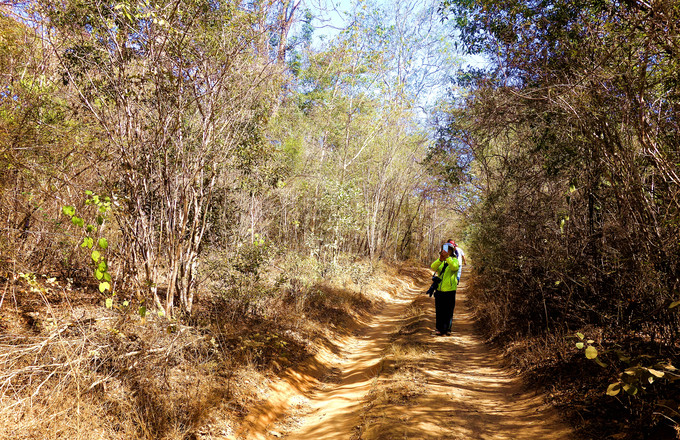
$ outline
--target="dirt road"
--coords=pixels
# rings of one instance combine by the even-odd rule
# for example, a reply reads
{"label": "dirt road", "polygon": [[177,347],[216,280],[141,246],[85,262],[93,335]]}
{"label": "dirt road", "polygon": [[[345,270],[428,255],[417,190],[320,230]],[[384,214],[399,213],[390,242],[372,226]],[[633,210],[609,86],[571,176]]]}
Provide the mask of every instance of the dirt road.
{"label": "dirt road", "polygon": [[[281,412],[287,406],[288,417],[278,417],[274,410],[252,422],[260,428],[251,430],[247,438],[285,438],[291,440],[348,439],[402,439],[519,440],[523,439],[558,440],[572,439],[570,431],[560,420],[556,412],[544,403],[542,396],[523,392],[520,380],[503,367],[499,355],[487,347],[475,330],[467,302],[465,279],[459,287],[452,337],[431,337],[430,332],[434,325],[434,301],[422,294],[423,286],[403,282],[396,295],[387,296],[385,306],[372,321],[345,342],[343,352],[319,362],[330,362],[330,373],[309,392],[304,392],[305,377],[313,382],[314,371],[306,371],[273,397],[281,401],[277,406]],[[397,376],[385,356],[398,332],[403,329],[407,306],[421,308],[420,322],[412,325],[411,346],[418,346],[418,362],[403,364]]]}

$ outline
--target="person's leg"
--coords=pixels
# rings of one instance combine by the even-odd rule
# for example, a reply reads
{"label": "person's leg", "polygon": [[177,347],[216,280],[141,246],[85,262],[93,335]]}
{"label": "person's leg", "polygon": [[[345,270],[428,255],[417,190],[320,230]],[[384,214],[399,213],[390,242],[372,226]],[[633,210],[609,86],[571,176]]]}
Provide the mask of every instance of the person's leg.
{"label": "person's leg", "polygon": [[447,326],[446,303],[446,295],[442,292],[438,291],[434,293],[435,301],[435,324],[436,332],[443,335],[446,331]]}
{"label": "person's leg", "polygon": [[442,305],[444,315],[443,328],[441,331],[445,334],[450,332],[452,321],[454,301],[454,292],[446,292],[445,304]]}
{"label": "person's leg", "polygon": [[460,280],[462,272],[462,265],[459,265],[459,268],[457,274],[457,282],[460,282]]}
{"label": "person's leg", "polygon": [[456,295],[456,291],[451,292],[450,314],[450,318],[448,324],[447,332],[445,333],[451,333],[452,325],[452,321],[454,313],[455,307]]}

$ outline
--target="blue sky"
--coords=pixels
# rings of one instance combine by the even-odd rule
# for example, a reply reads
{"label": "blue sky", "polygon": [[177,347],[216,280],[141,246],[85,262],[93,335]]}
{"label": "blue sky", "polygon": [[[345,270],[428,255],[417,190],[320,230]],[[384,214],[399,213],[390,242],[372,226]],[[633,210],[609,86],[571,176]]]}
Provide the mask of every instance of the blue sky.
{"label": "blue sky", "polygon": [[[348,25],[351,13],[356,4],[367,3],[366,0],[301,0],[301,10],[310,9],[315,18],[311,24],[315,27],[313,45],[319,44],[325,39],[331,38]],[[482,67],[486,66],[490,63],[482,56],[462,56],[463,63],[471,65],[475,67]],[[369,2],[377,5],[384,6],[396,5],[399,0],[369,0]],[[434,2],[431,0],[421,0],[423,7]],[[440,0],[434,0],[436,6]]]}

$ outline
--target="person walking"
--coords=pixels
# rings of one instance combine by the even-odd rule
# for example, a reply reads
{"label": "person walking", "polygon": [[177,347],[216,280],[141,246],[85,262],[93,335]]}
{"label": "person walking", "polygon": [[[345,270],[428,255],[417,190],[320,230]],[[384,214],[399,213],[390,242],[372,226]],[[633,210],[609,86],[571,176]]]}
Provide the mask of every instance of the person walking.
{"label": "person walking", "polygon": [[450,334],[452,325],[452,319],[455,306],[455,300],[457,285],[457,280],[456,275],[458,271],[459,265],[458,259],[453,256],[455,248],[450,242],[443,245],[438,259],[431,264],[431,268],[441,280],[437,286],[434,294],[435,300],[436,330],[432,333],[439,336]]}

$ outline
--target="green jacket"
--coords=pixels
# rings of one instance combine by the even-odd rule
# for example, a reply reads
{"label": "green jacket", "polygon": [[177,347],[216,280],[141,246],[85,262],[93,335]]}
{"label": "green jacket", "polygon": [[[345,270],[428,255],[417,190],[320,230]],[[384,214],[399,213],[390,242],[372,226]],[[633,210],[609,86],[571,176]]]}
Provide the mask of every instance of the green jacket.
{"label": "green jacket", "polygon": [[[457,272],[459,267],[459,263],[457,259],[450,256],[443,263],[438,259],[431,264],[431,269],[437,272],[438,276],[443,279],[437,288],[438,291],[446,292],[455,291],[457,288]],[[443,275],[440,273],[442,268],[445,263],[449,263]]]}

